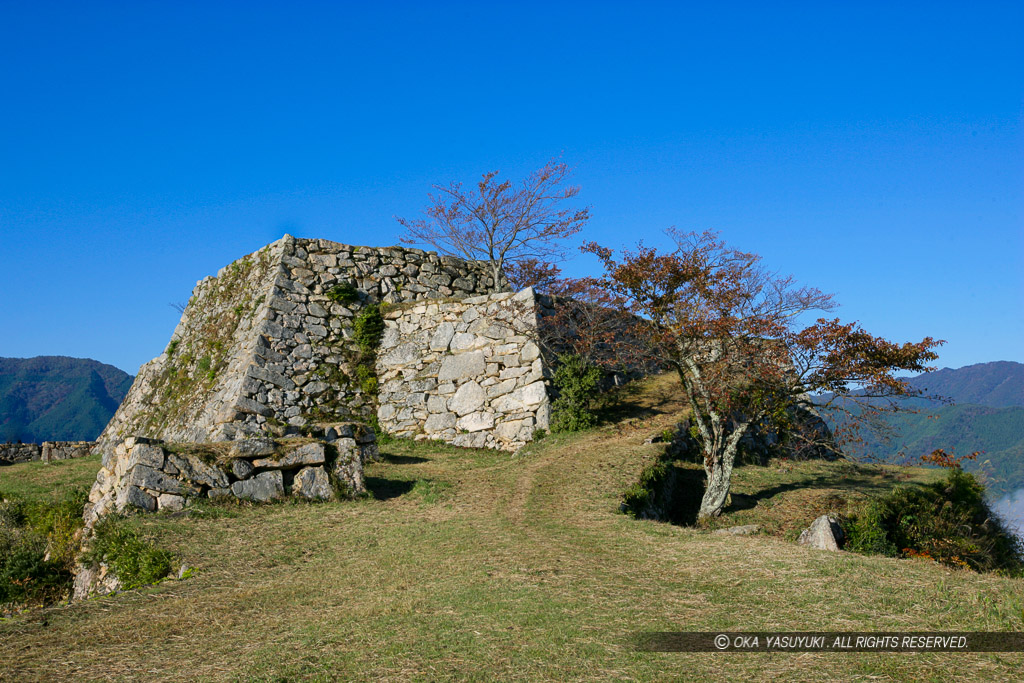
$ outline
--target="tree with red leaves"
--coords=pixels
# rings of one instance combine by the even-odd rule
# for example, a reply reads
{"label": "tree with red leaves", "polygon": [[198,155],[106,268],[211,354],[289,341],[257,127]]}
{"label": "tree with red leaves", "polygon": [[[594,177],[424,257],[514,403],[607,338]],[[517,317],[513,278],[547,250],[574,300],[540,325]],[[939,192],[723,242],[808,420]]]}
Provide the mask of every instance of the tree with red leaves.
{"label": "tree with red leaves", "polygon": [[564,257],[565,247],[562,240],[578,233],[589,219],[589,208],[575,209],[565,208],[564,202],[578,196],[579,186],[565,185],[572,171],[566,164],[553,160],[531,174],[518,187],[509,181],[498,182],[498,171],[485,173],[473,191],[465,190],[459,182],[447,186],[433,185],[436,192],[429,195],[430,203],[424,211],[425,218],[410,220],[395,216],[408,233],[401,240],[409,244],[429,244],[444,254],[475,260],[489,261],[496,292],[501,286],[503,268],[510,264],[543,264]]}
{"label": "tree with red leaves", "polygon": [[[897,344],[869,334],[856,324],[821,318],[804,327],[799,320],[810,312],[834,310],[833,297],[814,288],[797,286],[793,279],[765,270],[759,256],[730,248],[713,233],[686,233],[670,230],[676,249],[666,254],[641,245],[616,260],[612,251],[591,242],[583,248],[600,259],[606,271],[599,284],[625,310],[638,317],[638,332],[654,355],[678,374],[688,401],[707,476],[699,519],[718,516],[726,505],[738,443],[752,426],[789,414],[796,407],[823,408],[812,401],[811,394],[831,396],[825,407],[843,410],[855,418],[862,416],[861,407],[875,412],[883,406],[899,409],[893,399],[916,395],[916,391],[893,373],[931,371],[927,364],[938,357],[933,349],[944,342],[927,337],[916,343]],[[813,441],[811,433],[796,436]]]}

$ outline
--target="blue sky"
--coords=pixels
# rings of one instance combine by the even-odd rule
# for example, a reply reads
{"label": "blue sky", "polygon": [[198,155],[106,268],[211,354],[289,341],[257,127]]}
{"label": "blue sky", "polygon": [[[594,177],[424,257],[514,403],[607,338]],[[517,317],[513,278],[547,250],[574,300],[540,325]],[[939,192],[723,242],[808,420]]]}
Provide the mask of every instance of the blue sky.
{"label": "blue sky", "polygon": [[[162,351],[178,319],[169,303],[186,301],[196,281],[286,233],[372,246],[396,244],[401,233],[393,215],[413,217],[423,208],[431,184],[473,180],[489,169],[517,179],[557,154],[571,165],[594,216],[584,236],[611,247],[664,243],[663,228],[716,229],[733,245],[762,255],[767,265],[838,296],[840,316],[897,341],[946,338],[939,365],[954,367],[992,360],[1024,360],[1024,13],[1017,4],[769,3],[488,3],[50,3],[0,2],[0,356],[66,355],[96,358],[131,372]],[[597,261],[581,255],[566,267],[572,275],[595,271]]]}

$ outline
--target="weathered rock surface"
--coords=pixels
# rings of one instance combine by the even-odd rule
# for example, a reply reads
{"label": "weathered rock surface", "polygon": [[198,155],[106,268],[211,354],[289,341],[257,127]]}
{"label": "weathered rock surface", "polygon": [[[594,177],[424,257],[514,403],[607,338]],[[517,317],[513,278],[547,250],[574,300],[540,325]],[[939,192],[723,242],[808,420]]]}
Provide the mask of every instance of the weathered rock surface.
{"label": "weathered rock surface", "polygon": [[107,595],[121,590],[121,582],[105,563],[101,563],[96,567],[88,567],[79,565],[76,569],[72,592],[72,599],[76,601],[86,599],[90,597]]}
{"label": "weathered rock surface", "polygon": [[713,533],[723,535],[754,535],[760,532],[760,525],[754,524],[744,525],[715,530]]}
{"label": "weathered rock surface", "polygon": [[822,515],[814,520],[808,529],[802,532],[798,540],[799,544],[824,550],[839,551],[843,545],[844,537],[841,527],[836,519],[827,515]]}
{"label": "weathered rock surface", "polygon": [[253,467],[260,469],[266,468],[287,469],[308,465],[324,464],[326,457],[325,447],[323,443],[316,442],[303,444],[278,458],[265,458],[257,459],[252,462]]}
{"label": "weathered rock surface", "polygon": [[299,471],[295,478],[291,494],[313,500],[330,500],[334,495],[326,470],[321,467],[308,467]]}
{"label": "weathered rock surface", "polygon": [[537,312],[539,305],[532,289],[515,294],[508,293],[471,297],[462,300],[399,306],[385,315],[386,332],[381,346],[382,360],[377,367],[381,386],[377,418],[384,430],[400,436],[443,440],[459,446],[517,449],[532,440],[535,430],[548,428],[550,408],[543,361],[537,341]]}
{"label": "weathered rock surface", "polygon": [[[101,469],[91,490],[85,516],[88,530],[100,517],[111,512],[134,509],[146,511],[167,510],[177,511],[187,507],[190,499],[232,496],[257,501],[269,501],[287,494],[285,473],[298,470],[291,488],[292,495],[315,499],[333,499],[335,488],[348,496],[365,494],[363,467],[364,461],[377,455],[373,431],[359,423],[334,423],[324,431],[331,440],[251,440],[240,448],[218,449],[191,444],[189,453],[152,439],[129,437],[117,446],[113,455]],[[252,457],[257,453],[274,453],[273,457]]]}
{"label": "weathered rock surface", "polygon": [[266,502],[284,497],[283,474],[279,471],[275,470],[260,473],[251,479],[234,482],[231,486],[232,493],[238,498],[252,500],[258,502]]}

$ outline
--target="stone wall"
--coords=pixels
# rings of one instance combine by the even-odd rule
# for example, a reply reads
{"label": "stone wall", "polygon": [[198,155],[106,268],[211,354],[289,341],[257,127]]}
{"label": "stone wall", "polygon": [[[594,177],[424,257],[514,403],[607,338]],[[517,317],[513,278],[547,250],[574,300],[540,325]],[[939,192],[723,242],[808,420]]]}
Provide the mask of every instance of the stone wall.
{"label": "stone wall", "polygon": [[550,409],[544,375],[544,367],[537,341],[537,304],[532,288],[516,294],[507,293],[401,306],[389,310],[385,316],[386,330],[378,353],[377,368],[380,390],[377,418],[383,430],[404,437],[437,439],[461,446],[500,448],[513,451],[531,440],[536,429],[547,429]]}
{"label": "stone wall", "polygon": [[88,456],[92,453],[95,446],[95,442],[82,441],[62,441],[58,442],[43,442],[41,450],[41,455],[40,459],[44,462],[49,462]]}
{"label": "stone wall", "polygon": [[0,465],[10,464],[40,460],[47,462],[88,456],[92,453],[96,444],[88,441],[54,442],[48,441],[41,444],[0,444]]}
{"label": "stone wall", "polygon": [[373,431],[359,423],[339,423],[324,427],[312,438],[274,439],[258,438],[213,444],[170,444],[159,440],[131,437],[120,441],[111,457],[105,459],[90,493],[85,512],[86,526],[90,529],[100,517],[111,512],[138,509],[147,511],[183,509],[190,499],[231,497],[262,502],[290,496],[316,500],[325,500],[364,494],[363,463],[377,454]]}
{"label": "stone wall", "polygon": [[465,297],[489,292],[494,284],[483,264],[445,257],[415,249],[354,247],[323,240],[285,238],[241,259],[198,283],[164,354],[142,367],[127,397],[99,439],[101,449],[108,454],[128,435],[178,442],[210,442],[266,435],[283,435],[312,423],[372,416],[377,406],[353,377],[356,353],[352,323],[364,306],[378,302],[399,303],[447,297]]}
{"label": "stone wall", "polygon": [[41,452],[41,446],[36,444],[4,443],[0,445],[0,465],[20,463],[39,460]]}

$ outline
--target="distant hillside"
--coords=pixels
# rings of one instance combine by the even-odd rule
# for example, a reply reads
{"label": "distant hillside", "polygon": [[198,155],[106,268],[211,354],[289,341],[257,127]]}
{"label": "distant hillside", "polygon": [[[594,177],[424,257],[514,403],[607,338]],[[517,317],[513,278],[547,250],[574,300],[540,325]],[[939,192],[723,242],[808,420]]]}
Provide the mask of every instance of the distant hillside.
{"label": "distant hillside", "polygon": [[914,378],[909,383],[931,395],[942,395],[955,401],[953,405],[917,400],[909,402],[919,413],[906,413],[888,418],[888,423],[896,428],[896,437],[890,443],[865,433],[869,441],[854,454],[882,461],[900,460],[900,453],[909,460],[915,460],[939,447],[960,456],[983,450],[978,462],[965,465],[970,470],[983,469],[989,476],[992,493],[1001,493],[1024,487],[1024,364],[1004,361],[972,365],[958,369],[944,369]]}
{"label": "distant hillside", "polygon": [[130,388],[133,378],[118,368],[93,360],[56,356],[42,356],[28,359],[0,358],[0,441],[40,442],[46,440],[93,440],[98,436]]}
{"label": "distant hillside", "polygon": [[1024,363],[1005,361],[999,361],[972,365],[957,369],[944,368],[910,380],[911,385],[928,393],[949,397],[959,404],[972,404],[996,408],[1011,407],[1024,407]]}

